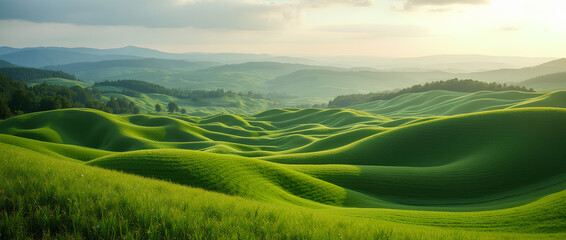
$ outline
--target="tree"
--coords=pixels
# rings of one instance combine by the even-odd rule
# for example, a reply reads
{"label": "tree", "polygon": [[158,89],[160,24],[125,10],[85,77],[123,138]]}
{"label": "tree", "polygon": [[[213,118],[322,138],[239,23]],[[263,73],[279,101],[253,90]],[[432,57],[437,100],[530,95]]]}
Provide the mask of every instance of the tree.
{"label": "tree", "polygon": [[62,109],[62,105],[60,99],[56,97],[48,96],[46,96],[42,98],[41,99],[39,103],[39,110],[42,111],[58,109]]}
{"label": "tree", "polygon": [[24,88],[20,88],[22,89],[17,89],[12,95],[10,102],[8,102],[9,107],[15,112],[16,111],[28,112],[32,112],[35,111],[37,102],[35,99],[35,97],[34,93]]}
{"label": "tree", "polygon": [[156,112],[161,112],[162,108],[160,104],[159,103],[155,105],[155,108]]}
{"label": "tree", "polygon": [[179,111],[178,105],[172,102],[171,101],[168,105],[168,111],[171,113]]}
{"label": "tree", "polygon": [[138,114],[134,112],[137,107],[133,101],[130,101],[128,109],[129,109],[129,111],[135,114]]}
{"label": "tree", "polygon": [[119,114],[117,113],[121,113],[121,109],[120,108],[119,103],[115,97],[111,97],[110,101],[106,104],[107,107],[111,109],[112,109],[112,113]]}
{"label": "tree", "polygon": [[[29,88],[24,82],[16,81],[11,77],[0,74],[0,97],[2,101],[0,101],[0,118],[6,118],[15,115],[33,112],[40,110],[49,110],[62,108],[79,107],[83,107],[92,108],[108,112],[113,111],[104,103],[100,102],[100,93],[95,89],[84,89],[78,86],[68,87],[57,85],[52,85],[45,82]],[[115,97],[112,104],[119,103]]]}
{"label": "tree", "polygon": [[180,112],[182,114],[186,114],[187,113],[186,109],[182,108]]}
{"label": "tree", "polygon": [[4,97],[1,93],[0,96],[0,119],[6,119],[12,116],[11,110],[8,105],[4,98]]}
{"label": "tree", "polygon": [[57,95],[56,100],[60,102],[61,106],[61,108],[69,108],[73,107],[72,103],[71,102],[67,97],[59,95]]}

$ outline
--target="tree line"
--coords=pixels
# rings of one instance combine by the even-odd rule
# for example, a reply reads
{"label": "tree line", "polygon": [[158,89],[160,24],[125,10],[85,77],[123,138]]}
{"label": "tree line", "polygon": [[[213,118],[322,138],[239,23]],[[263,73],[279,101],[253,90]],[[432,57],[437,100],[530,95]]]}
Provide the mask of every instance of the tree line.
{"label": "tree line", "polygon": [[264,99],[264,95],[250,91],[245,93],[239,92],[238,93],[228,90],[221,89],[211,90],[190,90],[170,89],[160,85],[139,80],[109,80],[95,83],[94,86],[110,86],[121,87],[145,93],[153,93],[164,94],[183,99],[192,99],[196,104],[207,105],[207,102],[201,99],[210,98],[218,98],[227,96],[228,97],[242,96],[260,99]]}
{"label": "tree line", "polygon": [[45,82],[31,87],[27,86],[23,81],[16,81],[11,77],[0,74],[0,119],[5,119],[17,115],[39,111],[69,108],[90,108],[100,110],[111,113],[139,113],[139,108],[136,107],[134,102],[130,102],[123,98],[111,98],[107,104],[101,102],[101,94],[95,89],[85,89],[79,86],[68,87],[57,85],[52,85]]}
{"label": "tree line", "polygon": [[424,92],[434,90],[443,90],[463,92],[492,91],[508,91],[510,90],[528,92],[534,92],[533,88],[527,89],[526,87],[513,85],[501,84],[493,82],[491,83],[468,79],[461,80],[456,78],[450,80],[430,82],[428,83],[416,85],[393,92],[385,92],[362,94],[355,94],[338,96],[336,97],[328,103],[328,107],[343,107],[379,100],[389,100],[401,95],[408,93]]}
{"label": "tree line", "polygon": [[17,67],[9,67],[7,68],[0,68],[0,74],[2,74],[13,77],[15,81],[20,81],[29,82],[37,79],[48,78],[62,78],[72,80],[77,80],[75,76],[61,71],[55,71],[40,69],[33,68]]}

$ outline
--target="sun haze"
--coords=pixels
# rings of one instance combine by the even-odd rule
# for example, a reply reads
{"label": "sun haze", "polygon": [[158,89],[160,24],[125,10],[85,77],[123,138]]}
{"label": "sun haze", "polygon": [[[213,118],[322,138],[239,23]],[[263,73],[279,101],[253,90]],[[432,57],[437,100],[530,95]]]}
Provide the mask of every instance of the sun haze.
{"label": "sun haze", "polygon": [[304,56],[364,55],[390,57],[408,57],[438,54],[475,54],[558,57],[566,52],[566,32],[565,2],[556,0],[529,1],[525,0],[386,0],[221,0],[109,1],[84,1],[66,0],[44,1],[21,0],[17,1],[1,0],[0,5],[0,45],[16,47],[45,46],[84,46],[100,48],[109,48],[133,45],[171,52],[238,52]]}

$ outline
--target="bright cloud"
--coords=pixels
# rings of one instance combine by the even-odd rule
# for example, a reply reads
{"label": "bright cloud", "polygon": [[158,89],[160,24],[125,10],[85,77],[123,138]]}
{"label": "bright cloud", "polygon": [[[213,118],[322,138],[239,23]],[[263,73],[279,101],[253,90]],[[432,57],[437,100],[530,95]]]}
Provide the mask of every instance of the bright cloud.
{"label": "bright cloud", "polygon": [[434,6],[438,7],[439,6],[460,5],[486,5],[490,3],[492,1],[488,0],[407,0],[404,5],[404,10],[408,10],[416,8],[423,6]]}

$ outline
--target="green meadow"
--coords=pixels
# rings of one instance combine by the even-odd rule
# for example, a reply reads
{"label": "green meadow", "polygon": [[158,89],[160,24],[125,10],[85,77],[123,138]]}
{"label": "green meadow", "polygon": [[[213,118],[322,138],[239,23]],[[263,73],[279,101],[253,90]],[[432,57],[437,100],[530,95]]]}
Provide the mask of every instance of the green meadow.
{"label": "green meadow", "polygon": [[[467,93],[438,90],[405,94],[389,100],[379,100],[353,106],[349,109],[316,109],[280,108],[252,114],[253,110],[211,115],[116,115],[90,109],[67,109],[30,113],[0,121],[0,238],[107,239],[123,238],[128,239],[565,239],[566,234],[566,91],[530,93],[512,91]],[[255,108],[260,103],[243,103]]]}

